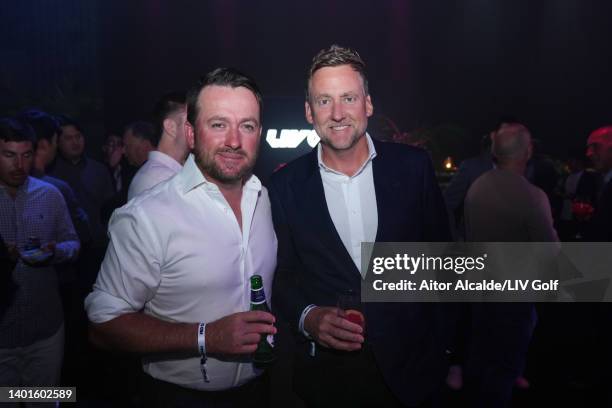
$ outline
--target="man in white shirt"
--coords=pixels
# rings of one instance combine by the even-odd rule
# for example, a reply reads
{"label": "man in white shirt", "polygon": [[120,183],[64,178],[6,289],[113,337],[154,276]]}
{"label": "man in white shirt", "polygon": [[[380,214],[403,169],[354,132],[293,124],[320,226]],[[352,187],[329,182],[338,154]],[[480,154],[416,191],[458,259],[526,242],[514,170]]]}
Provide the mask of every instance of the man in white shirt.
{"label": "man in white shirt", "polygon": [[267,191],[251,172],[257,156],[262,127],[260,122],[261,94],[251,79],[233,70],[217,69],[205,76],[188,94],[187,142],[193,153],[177,175],[136,198],[113,214],[109,231],[111,240],[94,289],[85,302],[91,324],[91,337],[94,343],[109,348],[142,353],[147,405],[170,406],[217,403],[221,406],[243,406],[254,401],[266,405],[267,384],[261,371],[254,367],[249,357],[256,349],[261,335],[276,334],[275,317],[269,313],[249,310],[250,300],[249,278],[254,274],[261,274],[269,300],[275,266],[277,243],[273,228]]}
{"label": "man in white shirt", "polygon": [[139,169],[130,185],[128,193],[128,200],[149,189],[161,182],[170,178],[180,171],[189,151],[185,135],[185,125],[187,113],[184,93],[178,92],[172,92],[163,96],[158,102],[155,108],[155,119],[156,131],[160,136],[157,150],[149,151],[146,163]]}

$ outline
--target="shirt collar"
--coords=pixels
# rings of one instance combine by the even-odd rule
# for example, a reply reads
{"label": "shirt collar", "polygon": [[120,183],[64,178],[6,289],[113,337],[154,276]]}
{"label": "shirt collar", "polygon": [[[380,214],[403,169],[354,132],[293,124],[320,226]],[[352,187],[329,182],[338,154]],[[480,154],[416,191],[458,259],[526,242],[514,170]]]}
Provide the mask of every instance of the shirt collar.
{"label": "shirt collar", "polygon": [[[186,193],[203,185],[206,191],[220,191],[217,185],[211,182],[206,179],[197,165],[193,154],[190,154],[187,159],[184,166],[179,174],[183,182],[184,187],[183,192]],[[259,179],[253,174],[246,180],[243,188],[259,192],[262,188],[262,185]]]}
{"label": "shirt collar", "polygon": [[[367,132],[365,135],[368,147],[369,155],[352,177],[358,176],[365,168],[377,155],[375,147],[370,135]],[[317,146],[317,158],[319,166],[322,170],[336,174],[346,176],[345,174],[333,169],[329,167],[323,162],[322,155],[322,151],[321,142]]]}
{"label": "shirt collar", "polygon": [[168,167],[178,171],[182,168],[182,165],[172,157],[162,152],[155,150],[148,152],[148,160],[159,162],[163,164]]}

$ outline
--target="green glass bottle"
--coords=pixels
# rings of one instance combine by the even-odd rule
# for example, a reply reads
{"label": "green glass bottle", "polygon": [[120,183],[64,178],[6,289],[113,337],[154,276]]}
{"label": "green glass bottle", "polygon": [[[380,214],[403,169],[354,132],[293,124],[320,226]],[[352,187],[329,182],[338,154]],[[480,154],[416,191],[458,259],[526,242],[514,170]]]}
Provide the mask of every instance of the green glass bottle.
{"label": "green glass bottle", "polygon": [[[266,336],[261,336],[261,338],[257,348],[253,355],[253,361],[256,366],[260,367],[264,367],[273,363],[276,359],[276,354],[274,346],[274,336],[270,334]],[[259,275],[254,275],[250,278],[251,288],[251,300],[250,309],[264,311],[269,313],[270,310],[267,304],[262,277]]]}

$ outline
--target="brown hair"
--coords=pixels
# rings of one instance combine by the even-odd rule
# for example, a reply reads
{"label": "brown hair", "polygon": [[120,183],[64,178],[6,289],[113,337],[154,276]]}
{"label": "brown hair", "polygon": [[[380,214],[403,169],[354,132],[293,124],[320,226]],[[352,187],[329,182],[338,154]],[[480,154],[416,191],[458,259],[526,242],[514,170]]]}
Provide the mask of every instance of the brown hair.
{"label": "brown hair", "polygon": [[219,86],[225,86],[233,88],[244,87],[251,91],[256,98],[260,109],[260,115],[263,108],[263,97],[258,87],[252,78],[232,68],[217,68],[204,76],[188,91],[186,100],[187,102],[187,120],[195,128],[199,111],[198,98],[201,92],[205,87],[214,85]]}

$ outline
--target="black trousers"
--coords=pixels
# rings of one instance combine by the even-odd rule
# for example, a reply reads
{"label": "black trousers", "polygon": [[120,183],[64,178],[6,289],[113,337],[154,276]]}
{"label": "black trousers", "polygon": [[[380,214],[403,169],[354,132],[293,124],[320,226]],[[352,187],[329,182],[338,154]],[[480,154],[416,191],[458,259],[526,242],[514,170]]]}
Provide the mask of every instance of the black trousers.
{"label": "black trousers", "polygon": [[299,351],[295,357],[293,385],[294,390],[305,402],[308,407],[401,407],[400,402],[396,399],[387,386],[377,365],[370,347],[366,344],[362,350],[354,352],[345,352],[332,350],[317,346],[315,358]]}
{"label": "black trousers", "polygon": [[265,373],[253,380],[239,387],[221,391],[200,391],[186,388],[170,383],[156,379],[144,373],[141,379],[142,398],[144,402],[143,406],[158,408],[166,407],[179,408],[213,408],[248,407],[268,407],[270,403],[270,385],[269,374]]}

